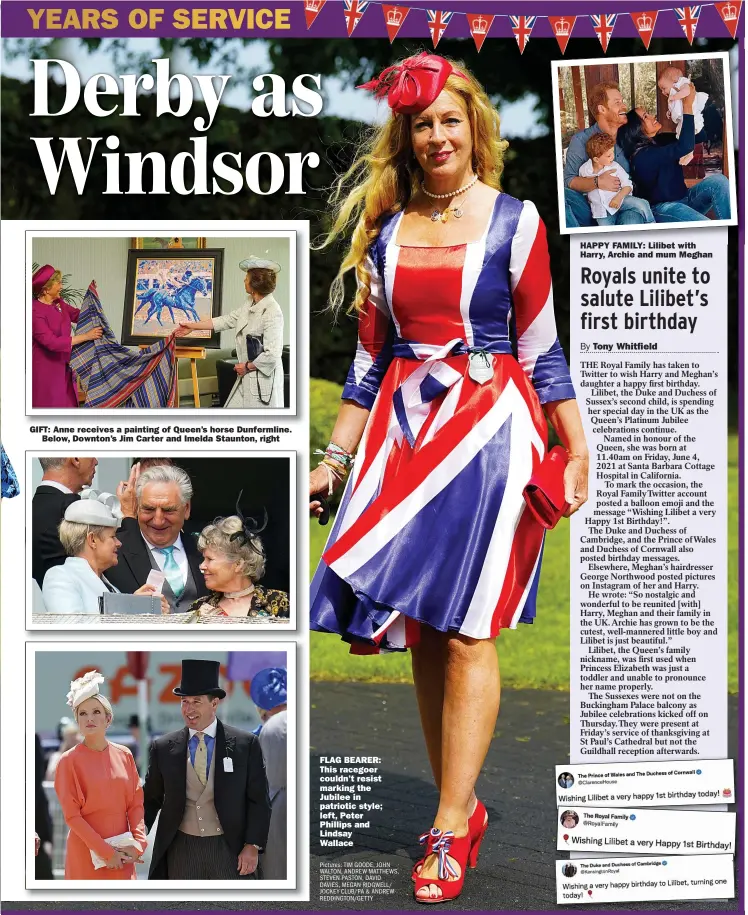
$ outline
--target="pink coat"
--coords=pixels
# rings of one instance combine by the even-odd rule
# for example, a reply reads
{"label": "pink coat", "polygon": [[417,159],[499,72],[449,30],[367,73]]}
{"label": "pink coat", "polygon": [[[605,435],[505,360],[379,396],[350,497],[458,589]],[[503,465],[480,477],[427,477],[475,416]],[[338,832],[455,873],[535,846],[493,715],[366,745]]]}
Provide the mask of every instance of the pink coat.
{"label": "pink coat", "polygon": [[34,298],[32,305],[32,407],[37,408],[78,408],[77,390],[72,370],[70,366],[72,330],[71,325],[78,320],[79,310],[59,299],[60,310],[52,304],[46,304]]}

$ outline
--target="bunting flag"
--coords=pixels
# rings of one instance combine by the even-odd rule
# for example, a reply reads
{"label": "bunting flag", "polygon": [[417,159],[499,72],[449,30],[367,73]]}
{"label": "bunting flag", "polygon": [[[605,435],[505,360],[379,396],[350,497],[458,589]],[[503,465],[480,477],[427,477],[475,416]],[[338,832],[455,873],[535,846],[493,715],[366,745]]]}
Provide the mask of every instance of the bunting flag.
{"label": "bunting flag", "polygon": [[447,12],[439,10],[426,10],[428,18],[428,26],[432,39],[433,47],[436,48],[448,25],[453,15],[453,12]]}
{"label": "bunting flag", "polygon": [[522,54],[529,40],[531,32],[536,20],[537,16],[514,16],[510,15],[509,17],[512,30],[518,45],[521,54]]}
{"label": "bunting flag", "polygon": [[565,53],[577,16],[549,16],[548,19],[552,30],[556,38],[562,54]]}
{"label": "bunting flag", "polygon": [[348,36],[350,37],[363,16],[364,13],[369,4],[369,0],[344,0],[344,14],[346,22]]}
{"label": "bunting flag", "polygon": [[658,10],[653,10],[630,14],[637,30],[646,48],[649,49],[650,44],[653,34],[658,14]]}
{"label": "bunting flag", "polygon": [[735,39],[742,5],[742,0],[727,0],[727,2],[716,2],[714,5],[722,20],[726,26],[731,36]]}
{"label": "bunting flag", "polygon": [[471,34],[474,40],[476,47],[479,52],[488,33],[495,17],[494,15],[486,16],[479,14],[469,14],[465,13]]}
{"label": "bunting flag", "polygon": [[690,44],[693,44],[697,26],[701,10],[701,6],[690,6],[688,7],[675,7],[674,11],[683,30]]}
{"label": "bunting flag", "polygon": [[386,27],[390,42],[392,43],[396,37],[409,11],[410,7],[387,5],[382,5],[382,8]]}
{"label": "bunting flag", "polygon": [[618,14],[602,14],[596,15],[594,14],[590,16],[592,22],[594,31],[599,39],[604,52],[607,52],[608,45],[614,29]]}
{"label": "bunting flag", "polygon": [[[438,46],[454,14],[465,17],[477,50],[480,51],[497,18],[507,18],[519,49],[523,53],[529,41],[537,19],[547,19],[562,54],[565,54],[578,15],[530,16],[522,15],[467,13],[460,8],[452,11],[426,9],[422,7],[383,3],[379,0],[343,0],[342,6],[346,22],[347,35],[351,37],[370,3],[381,6],[385,25],[390,42],[394,42],[411,10],[416,9],[427,14],[428,27],[434,49]],[[744,0],[714,0],[704,4],[628,13],[646,49],[649,49],[659,20],[659,13],[674,12],[689,43],[693,44],[699,24],[702,9],[706,6],[713,6],[732,38],[736,39]],[[607,53],[619,13],[588,14],[603,51]],[[312,25],[328,0],[302,0],[307,29]]]}
{"label": "bunting flag", "polygon": [[327,0],[305,0],[304,5],[304,11],[307,29],[309,29],[320,12],[326,1]]}

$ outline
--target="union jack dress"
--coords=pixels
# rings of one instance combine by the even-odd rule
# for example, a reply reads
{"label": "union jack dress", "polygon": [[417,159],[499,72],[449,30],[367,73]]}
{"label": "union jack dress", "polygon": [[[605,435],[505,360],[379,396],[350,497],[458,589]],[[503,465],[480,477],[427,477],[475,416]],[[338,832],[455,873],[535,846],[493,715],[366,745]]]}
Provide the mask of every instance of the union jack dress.
{"label": "union jack dress", "polygon": [[[421,624],[478,638],[495,637],[500,629],[533,622],[545,531],[525,508],[523,489],[546,452],[547,430],[541,404],[575,397],[566,361],[557,337],[545,227],[534,205],[499,193],[484,235],[476,242],[445,247],[415,247],[396,244],[402,212],[386,218],[367,258],[372,290],[360,315],[358,347],[342,395],[371,411],[339,509],[311,589],[311,629],[341,634],[360,653],[406,648],[416,642]],[[510,323],[515,321],[518,359],[511,354]],[[470,365],[484,373],[480,382],[469,376]]]}

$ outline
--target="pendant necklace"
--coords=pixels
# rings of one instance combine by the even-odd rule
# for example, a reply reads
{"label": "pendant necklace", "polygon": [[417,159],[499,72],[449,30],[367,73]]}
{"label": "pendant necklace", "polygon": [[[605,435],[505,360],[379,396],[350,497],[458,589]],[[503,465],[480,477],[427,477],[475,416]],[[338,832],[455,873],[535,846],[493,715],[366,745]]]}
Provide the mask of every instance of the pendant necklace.
{"label": "pendant necklace", "polygon": [[447,206],[442,212],[436,205],[433,210],[430,217],[432,222],[440,221],[445,224],[451,211],[456,219],[460,219],[464,214],[463,206],[468,193],[473,186],[478,180],[478,176],[476,173],[470,182],[453,192],[442,194],[435,194],[427,190],[423,182],[421,182],[421,189],[425,195],[433,199],[454,199],[464,194],[463,199],[456,205]]}

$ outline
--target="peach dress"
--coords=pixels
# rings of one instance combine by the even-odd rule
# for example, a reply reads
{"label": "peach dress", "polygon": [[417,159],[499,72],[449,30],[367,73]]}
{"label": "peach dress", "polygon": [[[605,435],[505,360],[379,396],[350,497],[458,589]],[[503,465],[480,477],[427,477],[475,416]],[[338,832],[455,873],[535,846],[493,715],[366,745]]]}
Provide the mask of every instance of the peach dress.
{"label": "peach dress", "polygon": [[65,820],[70,829],[67,843],[65,867],[65,879],[78,880],[136,880],[135,865],[129,864],[120,869],[94,868],[90,854],[91,850],[107,860],[111,855],[112,847],[106,843],[106,839],[130,831],[143,850],[146,848],[143,793],[134,759],[129,748],[110,742],[104,751],[94,751],[82,743],[60,756],[55,778],[55,790],[60,801]]}

